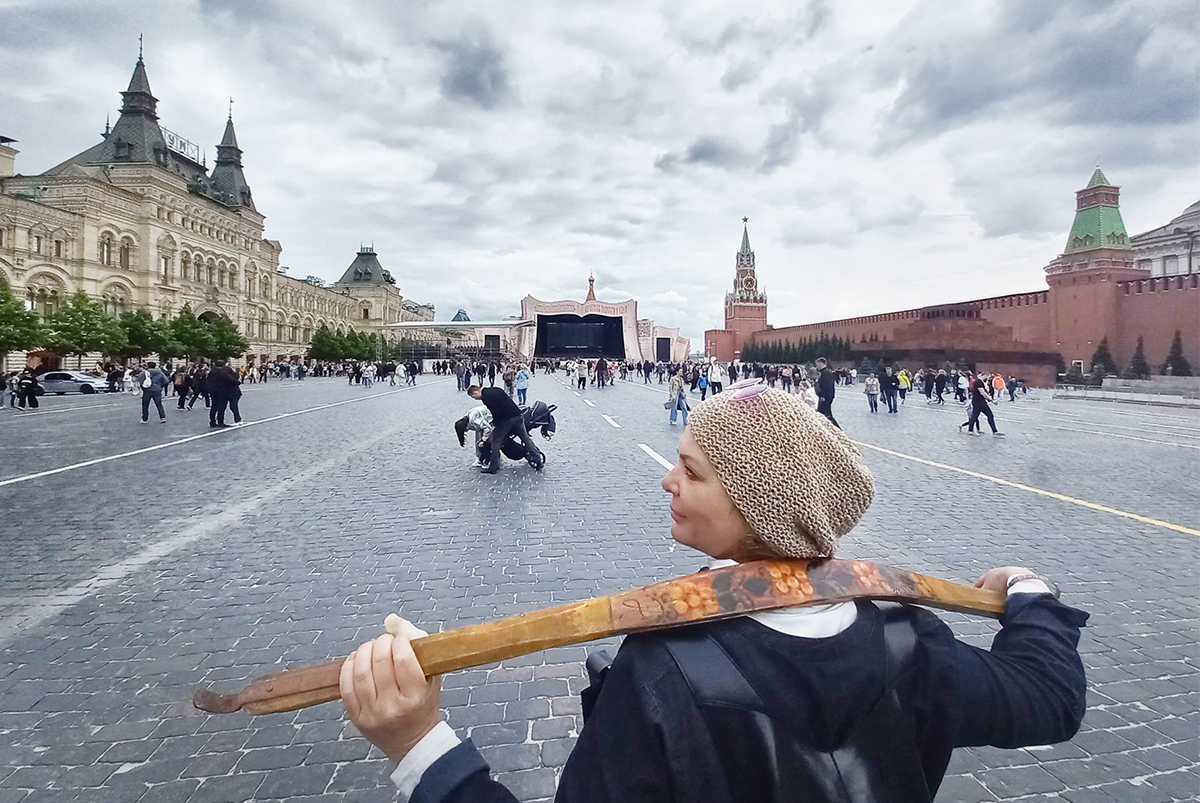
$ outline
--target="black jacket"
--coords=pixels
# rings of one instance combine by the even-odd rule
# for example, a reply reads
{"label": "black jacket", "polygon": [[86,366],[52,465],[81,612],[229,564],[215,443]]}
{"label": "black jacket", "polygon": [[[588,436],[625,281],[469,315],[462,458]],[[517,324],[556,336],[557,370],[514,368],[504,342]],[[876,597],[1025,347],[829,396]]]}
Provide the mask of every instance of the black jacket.
{"label": "black jacket", "polygon": [[820,398],[831,402],[835,396],[835,379],[831,370],[826,367],[821,371],[816,384],[816,395]]}
{"label": "black jacket", "polygon": [[242,394],[240,387],[240,378],[237,372],[231,367],[227,365],[215,368],[208,374],[207,387],[210,394],[223,398],[239,398]]}
{"label": "black jacket", "polygon": [[[846,631],[826,639],[788,637],[744,617],[685,629],[708,635],[733,662],[764,704],[761,711],[700,701],[682,673],[670,631],[630,636],[623,643],[594,709],[562,773],[556,800],[577,803],[746,803],[802,801],[806,803],[927,803],[935,796],[955,747],[987,744],[1007,748],[1064,742],[1076,733],[1084,715],[1086,683],[1076,644],[1087,614],[1065,606],[1046,593],[1011,595],[990,652],[958,641],[940,619],[925,609],[906,607],[916,639],[909,668],[888,692],[882,611],[870,603],[860,603],[858,618]],[[503,786],[488,777],[488,767],[468,740],[433,763],[414,792],[411,803],[475,803],[516,800]],[[879,775],[879,764],[895,763],[895,754],[903,756],[906,784],[872,784],[862,779]],[[898,715],[878,720],[880,702],[896,700]],[[844,759],[834,764],[821,759],[833,750]],[[848,743],[863,750],[840,751]]]}
{"label": "black jacket", "polygon": [[489,387],[482,389],[480,400],[491,411],[493,422],[493,427],[498,428],[502,422],[515,418],[521,417],[521,412],[519,407],[505,391],[499,388]]}

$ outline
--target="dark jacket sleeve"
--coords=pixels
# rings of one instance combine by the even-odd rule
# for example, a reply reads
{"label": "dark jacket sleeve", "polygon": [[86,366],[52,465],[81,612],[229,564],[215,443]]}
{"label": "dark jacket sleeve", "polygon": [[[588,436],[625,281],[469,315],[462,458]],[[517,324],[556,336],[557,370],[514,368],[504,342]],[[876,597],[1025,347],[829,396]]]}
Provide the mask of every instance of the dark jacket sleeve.
{"label": "dark jacket sleeve", "polygon": [[443,755],[426,770],[410,798],[410,803],[516,803],[516,798],[502,785],[489,777],[489,766],[468,738]]}
{"label": "dark jacket sleeve", "polygon": [[1006,748],[1051,744],[1068,740],[1078,731],[1085,711],[1086,678],[1077,647],[1088,614],[1066,606],[1048,594],[1015,594],[1008,597],[999,632],[989,652],[955,640],[946,646],[954,652],[949,664],[952,668],[957,710],[966,714],[959,720],[955,746],[989,745]]}

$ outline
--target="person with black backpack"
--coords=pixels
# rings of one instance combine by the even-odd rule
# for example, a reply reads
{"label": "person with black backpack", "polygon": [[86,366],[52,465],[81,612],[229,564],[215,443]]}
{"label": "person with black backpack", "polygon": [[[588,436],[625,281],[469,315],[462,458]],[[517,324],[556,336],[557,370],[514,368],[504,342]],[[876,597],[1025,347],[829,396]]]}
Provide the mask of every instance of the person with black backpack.
{"label": "person with black backpack", "polygon": [[[930,803],[937,794],[955,748],[984,744],[1012,748],[1065,741],[1077,732],[1084,715],[1087,686],[1077,644],[1088,614],[1061,603],[1050,583],[1023,567],[1005,566],[988,570],[975,584],[1005,597],[1001,629],[989,651],[963,642],[931,611],[911,605],[885,609],[869,601],[792,607],[627,636],[610,666],[559,780],[556,800],[577,803]],[[679,461],[661,481],[670,498],[672,539],[709,556],[712,568],[745,561],[831,557],[873,500],[874,479],[854,444],[826,418],[798,399],[750,378],[696,406],[679,444]],[[350,720],[395,763],[391,779],[406,798],[431,803],[515,801],[469,740],[462,741],[439,715],[440,678],[426,678],[409,642],[423,633],[403,621],[399,632],[361,645],[342,665],[339,688]],[[773,583],[802,592],[806,580],[777,563],[762,593]],[[678,597],[671,605],[704,610],[710,601]],[[851,562],[868,582],[877,565]]]}

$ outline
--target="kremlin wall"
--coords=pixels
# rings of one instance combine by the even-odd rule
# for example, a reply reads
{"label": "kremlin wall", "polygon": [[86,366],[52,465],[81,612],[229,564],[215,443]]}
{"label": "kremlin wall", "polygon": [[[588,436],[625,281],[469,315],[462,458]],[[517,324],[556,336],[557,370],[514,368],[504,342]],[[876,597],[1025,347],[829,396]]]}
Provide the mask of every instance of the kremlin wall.
{"label": "kremlin wall", "polygon": [[835,336],[851,343],[854,355],[903,363],[911,367],[942,367],[946,362],[1023,378],[1031,384],[1050,385],[1061,371],[1077,362],[1086,373],[1099,342],[1105,337],[1118,367],[1128,365],[1141,336],[1147,360],[1154,369],[1165,360],[1176,331],[1181,331],[1184,355],[1196,371],[1200,366],[1200,273],[1195,262],[1200,258],[1200,201],[1165,226],[1133,237],[1127,235],[1119,212],[1119,191],[1097,167],[1086,188],[1077,192],[1076,216],[1064,251],[1045,268],[1048,288],[1028,292],[859,317],[777,328],[766,324],[766,297],[756,293],[753,256],[746,232],[738,258],[734,292],[726,295],[725,328],[705,332],[706,354],[723,362],[737,358],[744,344],[792,343]]}

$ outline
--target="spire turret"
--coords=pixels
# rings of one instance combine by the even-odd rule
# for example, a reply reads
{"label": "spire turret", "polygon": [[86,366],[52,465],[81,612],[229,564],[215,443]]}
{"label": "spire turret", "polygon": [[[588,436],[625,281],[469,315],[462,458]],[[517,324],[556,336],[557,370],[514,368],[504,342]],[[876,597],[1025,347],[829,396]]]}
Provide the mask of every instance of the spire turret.
{"label": "spire turret", "polygon": [[142,114],[153,120],[157,120],[156,108],[157,102],[151,91],[144,63],[140,55],[127,90],[121,94],[124,100],[121,112],[122,116],[129,114]]}
{"label": "spire turret", "polygon": [[589,288],[585,303],[589,301],[597,301],[594,291],[594,275],[590,273],[589,276]]}
{"label": "spire turret", "polygon": [[744,227],[742,240],[740,249],[736,257],[736,264],[738,269],[749,269],[752,271],[754,267],[754,253],[751,249],[748,234],[748,218],[743,217],[743,221]]}
{"label": "spire turret", "polygon": [[250,189],[242,171],[242,152],[237,143],[233,122],[231,114],[227,121],[223,137],[217,148],[217,155],[211,178],[211,183],[214,190],[223,195],[225,202],[234,205],[255,209]]}

